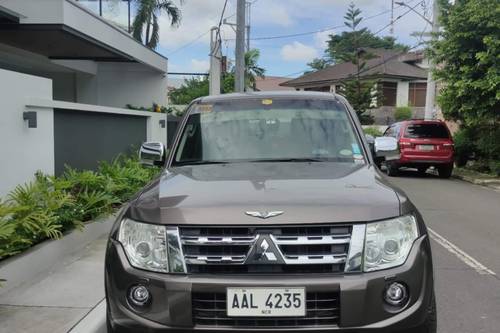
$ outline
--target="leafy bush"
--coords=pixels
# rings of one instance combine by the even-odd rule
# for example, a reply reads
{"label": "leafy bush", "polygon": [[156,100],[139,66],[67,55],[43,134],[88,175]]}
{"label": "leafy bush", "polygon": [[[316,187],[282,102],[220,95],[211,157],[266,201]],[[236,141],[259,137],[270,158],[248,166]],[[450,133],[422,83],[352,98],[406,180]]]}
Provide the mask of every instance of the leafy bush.
{"label": "leafy bush", "polygon": [[370,135],[374,137],[379,137],[383,135],[382,131],[375,127],[364,127],[363,130],[365,134]]}
{"label": "leafy bush", "polygon": [[471,136],[467,129],[461,129],[455,133],[453,139],[454,140],[455,158],[457,166],[461,167],[466,165],[467,161],[472,157],[474,149],[474,144],[472,140]]}
{"label": "leafy bush", "polygon": [[399,121],[412,119],[412,110],[410,107],[406,106],[400,106],[402,107],[397,107],[395,111],[395,115],[394,116],[396,121]]}
{"label": "leafy bush", "polygon": [[68,167],[60,178],[37,173],[33,182],[17,186],[9,195],[7,201],[0,201],[0,260],[18,253],[46,239],[57,239],[69,230],[82,227],[84,222],[110,213],[120,205],[128,200],[158,173],[158,168],[145,168],[141,166],[137,158],[120,156],[110,163],[102,162],[99,167],[98,171],[78,171]]}

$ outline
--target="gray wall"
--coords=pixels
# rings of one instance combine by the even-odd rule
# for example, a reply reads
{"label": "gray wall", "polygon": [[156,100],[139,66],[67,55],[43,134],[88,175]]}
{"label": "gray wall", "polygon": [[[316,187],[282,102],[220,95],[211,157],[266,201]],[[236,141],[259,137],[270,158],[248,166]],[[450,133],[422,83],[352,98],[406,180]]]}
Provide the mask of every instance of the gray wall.
{"label": "gray wall", "polygon": [[96,169],[99,161],[110,161],[119,154],[132,152],[133,145],[137,150],[141,143],[147,140],[147,119],[143,117],[128,115],[87,112],[70,110],[54,109],[54,142],[55,164],[55,174],[60,175],[64,170],[65,164],[78,169]]}

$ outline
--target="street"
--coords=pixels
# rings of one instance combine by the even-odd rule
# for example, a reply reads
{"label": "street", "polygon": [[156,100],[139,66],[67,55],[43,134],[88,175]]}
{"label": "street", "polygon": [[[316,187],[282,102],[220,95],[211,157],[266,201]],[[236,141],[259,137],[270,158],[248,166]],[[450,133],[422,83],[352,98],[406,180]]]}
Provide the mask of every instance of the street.
{"label": "street", "polygon": [[[471,184],[457,180],[444,180],[429,174],[421,178],[415,173],[408,171],[396,178],[390,178],[391,182],[404,190],[422,214],[428,227],[440,236],[453,244],[470,257],[459,257],[436,241],[435,235],[431,243],[433,252],[435,281],[438,312],[438,332],[447,333],[498,332],[500,327],[500,279],[498,275],[500,271],[500,193],[492,189]],[[480,270],[470,261],[471,257],[497,275]],[[469,262],[473,267],[469,266],[464,262]]]}

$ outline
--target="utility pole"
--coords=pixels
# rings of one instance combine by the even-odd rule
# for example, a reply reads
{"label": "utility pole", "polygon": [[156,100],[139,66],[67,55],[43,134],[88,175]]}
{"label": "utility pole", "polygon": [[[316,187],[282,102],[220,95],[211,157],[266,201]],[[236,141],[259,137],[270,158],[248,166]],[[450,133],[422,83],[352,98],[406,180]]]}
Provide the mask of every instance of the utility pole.
{"label": "utility pole", "polygon": [[[426,98],[425,113],[424,119],[429,120],[435,118],[435,105],[436,83],[433,78],[432,73],[436,65],[431,58],[429,61],[429,68],[427,80]],[[432,33],[432,37],[433,41],[436,38],[439,31],[439,9],[438,0],[434,0],[433,3]]]}
{"label": "utility pole", "polygon": [[210,63],[209,86],[209,95],[219,95],[221,90],[221,50],[220,39],[218,38],[219,32],[218,34],[219,27],[212,27],[211,30],[210,55]]}
{"label": "utility pole", "polygon": [[252,3],[251,2],[247,2],[247,11],[246,30],[246,42],[247,40],[246,50],[247,52],[250,51],[250,29],[251,15],[251,7]]}
{"label": "utility pole", "polygon": [[245,54],[245,14],[246,0],[237,0],[237,18],[236,37],[235,60],[235,92],[244,92],[245,86],[245,81],[244,72],[245,62],[244,58]]}

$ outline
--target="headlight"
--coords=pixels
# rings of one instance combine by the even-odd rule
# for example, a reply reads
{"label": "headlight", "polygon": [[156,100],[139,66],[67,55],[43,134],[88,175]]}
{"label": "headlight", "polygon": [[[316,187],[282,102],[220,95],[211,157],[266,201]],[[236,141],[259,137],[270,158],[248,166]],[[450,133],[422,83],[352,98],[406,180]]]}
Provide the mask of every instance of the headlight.
{"label": "headlight", "polygon": [[364,263],[364,270],[365,272],[385,269],[402,265],[406,260],[414,241],[418,238],[418,230],[416,220],[413,215],[406,215],[394,219],[378,222],[368,223],[366,229]]}
{"label": "headlight", "polygon": [[152,271],[166,273],[184,273],[185,269],[178,229],[164,226],[137,222],[126,218],[122,220],[119,232],[118,240],[122,245],[129,261],[131,265],[137,268]]}

